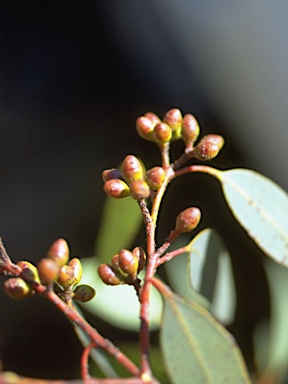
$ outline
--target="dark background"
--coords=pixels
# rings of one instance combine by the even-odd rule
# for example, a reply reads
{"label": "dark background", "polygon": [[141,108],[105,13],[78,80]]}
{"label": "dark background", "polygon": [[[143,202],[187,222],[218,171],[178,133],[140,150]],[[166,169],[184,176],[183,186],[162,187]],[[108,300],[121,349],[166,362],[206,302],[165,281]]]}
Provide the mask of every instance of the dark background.
{"label": "dark background", "polygon": [[[214,164],[220,168],[241,167],[256,168],[285,186],[287,181],[282,170],[281,146],[286,137],[285,130],[277,132],[280,122],[274,119],[280,113],[269,114],[269,109],[283,101],[283,95],[272,92],[279,79],[274,75],[264,90],[259,88],[260,101],[254,97],[255,85],[264,83],[259,73],[265,75],[266,63],[260,53],[273,46],[273,41],[264,36],[259,48],[258,42],[260,27],[270,15],[270,22],[277,21],[278,7],[271,17],[270,9],[261,8],[260,18],[256,9],[240,9],[220,6],[209,9],[196,3],[193,11],[185,10],[186,2],[179,2],[178,13],[182,10],[183,24],[173,13],[173,4],[168,1],[166,9],[152,1],[141,3],[125,0],[120,2],[114,1],[29,1],[0,2],[0,17],[0,234],[13,260],[28,260],[35,262],[45,255],[51,243],[59,237],[67,238],[74,256],[85,257],[92,256],[104,199],[101,176],[102,169],[117,166],[127,153],[140,155],[148,167],[158,164],[159,156],[153,145],[140,139],[135,132],[135,119],[150,110],[162,116],[169,108],[178,107],[185,113],[193,113],[200,122],[202,133],[221,133],[227,138],[225,148]],[[163,207],[163,226],[159,236],[163,239],[172,227],[179,211],[191,204],[201,206],[204,212],[201,227],[214,227],[219,230],[232,254],[239,296],[237,317],[232,329],[249,360],[251,356],[251,332],[257,320],[269,312],[267,288],[261,264],[262,254],[237,225],[226,207],[218,183],[199,175],[179,181],[172,186]],[[34,297],[24,302],[15,302],[0,293],[0,351],[4,368],[24,375],[51,378],[71,378],[79,376],[78,364],[81,348],[68,322],[61,314],[42,298]],[[239,73],[237,57],[238,43],[245,54],[238,56],[245,61]],[[115,330],[111,332],[115,340],[128,336],[121,331]],[[278,133],[277,154],[272,142],[273,131]],[[183,148],[181,143],[176,143],[172,155],[180,154]],[[248,45],[255,40],[260,52]],[[250,74],[259,83],[251,85]],[[191,15],[191,26],[186,21],[187,15]],[[262,97],[266,88],[267,100]],[[184,28],[192,28],[189,34]],[[282,109],[282,120],[286,112]],[[270,119],[275,122],[272,129]]]}

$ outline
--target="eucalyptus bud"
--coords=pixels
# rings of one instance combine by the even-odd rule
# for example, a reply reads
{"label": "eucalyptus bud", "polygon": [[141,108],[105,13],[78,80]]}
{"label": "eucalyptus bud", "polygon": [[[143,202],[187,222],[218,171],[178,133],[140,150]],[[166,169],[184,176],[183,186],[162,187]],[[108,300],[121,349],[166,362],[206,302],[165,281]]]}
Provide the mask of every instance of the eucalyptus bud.
{"label": "eucalyptus bud", "polygon": [[37,268],[34,265],[27,261],[18,261],[17,264],[22,270],[22,271],[26,273],[26,274],[30,279],[39,283],[40,283],[40,280]]}
{"label": "eucalyptus bud", "polygon": [[216,157],[222,148],[224,144],[224,139],[222,136],[214,134],[209,134],[211,135],[204,136],[194,149],[193,151],[193,155],[196,159],[204,161],[210,160]]}
{"label": "eucalyptus bud", "polygon": [[132,182],[134,180],[139,180],[143,179],[144,175],[144,169],[141,163],[136,157],[132,155],[127,155],[123,161],[121,168],[123,176],[125,180],[128,184]]}
{"label": "eucalyptus bud", "polygon": [[186,148],[192,149],[192,147],[194,143],[197,139],[199,135],[200,131],[200,128],[198,123],[195,117],[191,114],[186,114],[183,119],[182,130],[181,129],[182,137],[186,145]]}
{"label": "eucalyptus bud", "polygon": [[152,168],[146,172],[145,179],[145,180],[150,187],[151,189],[156,190],[161,187],[165,179],[166,175],[166,174],[165,170],[161,167],[154,167]]}
{"label": "eucalyptus bud", "polygon": [[124,282],[123,277],[112,265],[106,264],[100,264],[98,268],[98,274],[102,281],[107,285],[116,285],[123,284]]}
{"label": "eucalyptus bud", "polygon": [[66,288],[68,287],[77,285],[80,281],[82,277],[82,266],[80,261],[78,258],[74,258],[67,264],[69,265],[64,265],[60,270],[59,275],[57,281],[62,287]]}
{"label": "eucalyptus bud", "polygon": [[146,254],[142,247],[138,246],[132,250],[132,254],[136,257],[137,257],[138,263],[138,268],[137,272],[139,273],[145,267],[146,263]]}
{"label": "eucalyptus bud", "polygon": [[64,265],[68,262],[70,253],[68,245],[65,239],[60,238],[54,242],[49,249],[47,254],[47,258],[54,260],[60,267]]}
{"label": "eucalyptus bud", "polygon": [[122,179],[123,176],[121,170],[119,169],[107,169],[102,172],[102,178],[104,182],[109,181],[107,180],[118,179]]}
{"label": "eucalyptus bud", "polygon": [[122,180],[118,179],[111,179],[113,180],[109,180],[104,183],[104,190],[108,196],[118,199],[120,199],[129,196],[129,188],[127,184]]}
{"label": "eucalyptus bud", "polygon": [[138,201],[145,199],[147,199],[150,195],[150,188],[148,184],[143,180],[135,180],[131,182],[130,187],[130,196],[134,199]]}
{"label": "eucalyptus bud", "polygon": [[148,118],[153,124],[153,128],[157,123],[161,122],[161,120],[155,113],[151,112],[146,112],[144,116]]}
{"label": "eucalyptus bud", "polygon": [[41,282],[45,285],[50,285],[55,281],[56,281],[59,275],[60,268],[56,261],[52,259],[48,258],[43,258],[38,262],[37,267],[38,271]]}
{"label": "eucalyptus bud", "polygon": [[120,269],[126,274],[133,280],[136,278],[138,270],[138,258],[133,253],[128,250],[124,249],[122,249],[119,253],[118,261]]}
{"label": "eucalyptus bud", "polygon": [[155,123],[152,122],[148,117],[144,116],[140,116],[136,121],[136,127],[137,131],[140,136],[141,137],[146,140],[152,140],[152,135],[154,128]]}
{"label": "eucalyptus bud", "polygon": [[189,232],[196,228],[198,225],[201,218],[201,211],[196,207],[192,207],[184,210],[177,216],[175,230],[179,232],[180,233],[184,233]]}
{"label": "eucalyptus bud", "polygon": [[4,282],[3,287],[6,294],[11,298],[20,300],[25,298],[31,296],[34,292],[31,288],[22,278],[18,277],[13,277],[15,278],[10,278]]}
{"label": "eucalyptus bud", "polygon": [[177,131],[182,125],[182,115],[181,111],[177,108],[173,108],[167,112],[166,113],[162,121],[169,125],[172,130],[173,131]]}
{"label": "eucalyptus bud", "polygon": [[157,143],[162,144],[166,143],[170,141],[172,136],[172,131],[168,124],[161,122],[155,125],[153,133],[153,138]]}

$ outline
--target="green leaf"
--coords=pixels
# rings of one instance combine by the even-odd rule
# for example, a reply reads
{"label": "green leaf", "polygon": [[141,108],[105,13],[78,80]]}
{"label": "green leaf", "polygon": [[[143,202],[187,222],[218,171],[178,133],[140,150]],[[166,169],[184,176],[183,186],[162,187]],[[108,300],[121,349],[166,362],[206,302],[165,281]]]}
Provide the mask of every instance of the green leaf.
{"label": "green leaf", "polygon": [[[210,310],[211,305],[209,301],[203,296],[193,289],[190,283],[189,273],[189,267],[188,252],[173,258],[169,262],[165,263],[165,269],[169,284],[173,291],[181,296],[186,299],[194,302],[206,309]],[[185,246],[189,240],[189,236],[184,235],[174,241],[169,250],[170,251]]]}
{"label": "green leaf", "polygon": [[266,372],[270,377],[274,377],[276,381],[280,383],[287,374],[288,370],[287,358],[288,354],[288,329],[287,325],[288,321],[288,308],[287,303],[288,281],[288,273],[287,269],[267,259],[264,264],[270,288],[271,296],[271,306],[270,329],[266,326],[265,333],[261,332],[261,328],[256,330],[254,337],[255,347],[258,359],[259,368]]}
{"label": "green leaf", "polygon": [[181,298],[167,288],[164,293],[161,289],[164,300],[164,309],[160,336],[161,346],[165,363],[170,377],[174,384],[209,383],[213,384],[234,383],[240,384],[245,383],[250,383],[241,353],[234,340],[231,334],[220,324],[206,310],[194,303]]}
{"label": "green leaf", "polygon": [[246,230],[248,234],[265,253],[277,262],[288,267],[288,194],[276,184],[269,179],[253,171],[244,169],[233,169],[226,171],[218,171],[213,174],[222,184],[224,195],[234,215],[239,222]]}
{"label": "green leaf", "polygon": [[224,324],[228,324],[232,322],[234,318],[236,305],[236,297],[234,279],[230,256],[220,235],[214,229],[205,229],[198,234],[189,244],[187,247],[189,251],[189,275],[191,287],[209,300],[212,305],[210,310],[215,316],[219,320]]}
{"label": "green leaf", "polygon": [[123,248],[128,248],[138,232],[142,221],[142,215],[138,204],[132,199],[128,197],[123,199],[119,199],[119,200],[107,197],[104,206],[102,214],[102,221],[100,224],[100,229],[96,241],[95,254],[100,262],[105,263],[109,263],[113,255],[117,253]]}
{"label": "green leaf", "polygon": [[[140,305],[137,296],[133,287],[128,285],[110,286],[105,285],[99,277],[97,271],[98,263],[94,257],[81,260],[83,271],[82,283],[90,285],[97,290],[96,297],[87,303],[77,303],[83,308],[93,314],[103,319],[104,321],[120,328],[132,331],[139,331],[140,325],[139,312],[140,314]],[[151,319],[151,330],[158,329],[161,320],[162,304],[162,300],[160,295],[157,290],[153,286],[151,293],[150,309]]]}

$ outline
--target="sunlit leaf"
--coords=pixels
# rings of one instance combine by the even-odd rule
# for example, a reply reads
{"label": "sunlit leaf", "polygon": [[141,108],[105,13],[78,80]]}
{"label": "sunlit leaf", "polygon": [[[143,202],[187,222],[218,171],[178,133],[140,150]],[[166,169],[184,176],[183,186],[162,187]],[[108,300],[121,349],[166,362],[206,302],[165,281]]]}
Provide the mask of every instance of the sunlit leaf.
{"label": "sunlit leaf", "polygon": [[142,220],[142,215],[139,207],[135,200],[128,197],[123,199],[114,199],[107,196],[103,209],[102,216],[102,220],[96,241],[95,254],[98,260],[103,263],[110,262],[112,256],[123,248],[128,248],[132,241],[138,233]]}
{"label": "sunlit leaf", "polygon": [[222,322],[226,324],[231,323],[234,317],[236,305],[236,297],[234,279],[230,256],[222,239],[216,231],[212,229],[205,229],[198,234],[188,245],[190,251],[189,256],[190,265],[189,266],[189,275],[191,286],[202,295],[211,302],[211,312]]}
{"label": "sunlit leaf", "polygon": [[[211,305],[209,301],[195,290],[191,287],[189,275],[189,265],[188,254],[187,252],[174,258],[165,264],[165,269],[169,284],[173,291],[181,296],[186,299],[194,302],[208,310],[210,309]],[[169,251],[185,246],[189,240],[189,236],[182,236],[175,241],[174,241]]]}
{"label": "sunlit leaf", "polygon": [[245,229],[249,235],[263,251],[277,262],[288,267],[288,194],[276,184],[269,179],[253,171],[244,169],[233,169],[226,171],[218,171],[214,174],[221,182],[226,200],[236,218]]}
{"label": "sunlit leaf", "polygon": [[[282,383],[284,378],[288,373],[288,365],[287,361],[288,351],[288,329],[287,325],[288,321],[288,308],[287,303],[288,281],[288,273],[287,269],[268,260],[267,259],[264,265],[267,276],[271,294],[271,310],[270,329],[266,326],[265,333],[261,332],[261,327],[254,336],[255,344],[255,348],[257,355],[257,360],[259,367],[263,371],[269,376],[275,378],[276,382]],[[267,342],[264,346],[263,339]]]}
{"label": "sunlit leaf", "polygon": [[[101,318],[108,323],[127,330],[135,331],[139,331],[140,323],[139,315],[140,311],[140,305],[135,291],[133,287],[128,285],[108,286],[103,283],[99,277],[97,271],[98,263],[93,257],[81,260],[83,271],[83,277],[81,283],[90,285],[95,288],[97,293],[95,298],[86,303],[80,303],[78,304],[91,313]],[[153,287],[151,294],[151,306],[150,310],[151,318],[151,330],[158,329],[160,324],[162,307],[162,300],[160,295],[157,290]]]}
{"label": "sunlit leaf", "polygon": [[194,303],[181,298],[166,288],[165,293],[161,292],[164,299],[164,309],[160,336],[161,346],[165,363],[170,377],[174,384],[209,383],[213,384],[234,383],[240,384],[245,383],[250,383],[241,353],[232,336],[220,323],[216,322],[210,313],[201,307]]}

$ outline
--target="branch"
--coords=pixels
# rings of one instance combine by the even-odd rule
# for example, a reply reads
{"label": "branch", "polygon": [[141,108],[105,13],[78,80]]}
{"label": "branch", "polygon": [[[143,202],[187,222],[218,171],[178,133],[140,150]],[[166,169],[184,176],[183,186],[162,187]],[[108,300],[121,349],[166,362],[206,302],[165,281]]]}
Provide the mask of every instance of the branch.
{"label": "branch", "polygon": [[[95,379],[91,378],[86,380],[67,380],[69,381],[61,380],[47,380],[31,378],[19,376],[15,373],[11,372],[4,372],[0,374],[0,384],[123,384],[124,382],[128,384],[146,384],[149,382],[146,382],[140,378],[127,378],[99,379]],[[151,381],[150,384],[157,384],[157,381]]]}

